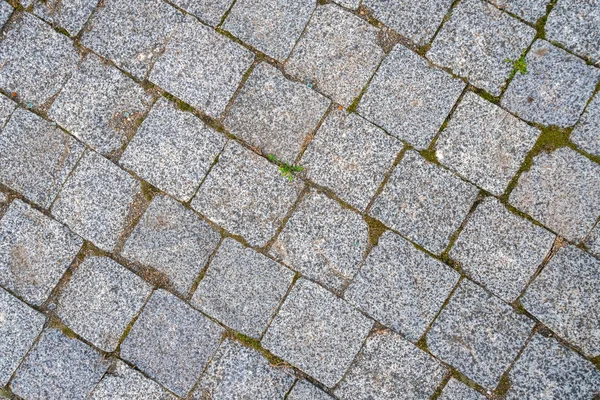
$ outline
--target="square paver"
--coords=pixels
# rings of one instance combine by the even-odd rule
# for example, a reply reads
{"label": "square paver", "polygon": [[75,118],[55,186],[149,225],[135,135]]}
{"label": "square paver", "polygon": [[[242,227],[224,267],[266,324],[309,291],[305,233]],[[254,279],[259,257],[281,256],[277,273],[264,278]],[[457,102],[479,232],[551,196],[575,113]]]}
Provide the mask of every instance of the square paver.
{"label": "square paver", "polygon": [[297,0],[292,2],[285,0],[265,0],[261,1],[249,0],[237,0],[221,28],[230,32],[236,37],[260,51],[280,61],[284,61],[289,55],[311,16],[316,4],[314,0]]}
{"label": "square paver", "polygon": [[334,200],[319,192],[311,191],[302,200],[273,244],[270,252],[291,268],[310,278],[315,280],[336,291],[340,291],[347,285],[357,272],[366,251],[369,240],[369,227],[360,215],[340,205]]}
{"label": "square paver", "polygon": [[515,189],[511,192],[509,200],[511,204],[532,217],[560,235],[572,241],[578,242],[584,239],[587,234],[593,227],[600,213],[600,166],[569,148],[560,148],[552,153],[543,152],[534,159],[532,168],[522,174]]}
{"label": "square paver", "polygon": [[183,295],[187,294],[219,242],[220,234],[216,231],[205,221],[199,218],[193,211],[186,208],[181,204],[166,196],[160,195],[155,197],[141,218],[126,242],[122,252],[123,257],[142,265],[151,267],[165,274],[173,288]]}
{"label": "square paver", "polygon": [[230,8],[234,1],[235,0],[204,0],[200,1],[196,0],[173,0],[170,2],[190,13],[194,15],[207,24],[216,27],[220,23],[223,17]]}
{"label": "square paver", "polygon": [[18,369],[11,383],[11,389],[18,396],[25,399],[47,400],[60,399],[84,399],[102,377],[109,366],[109,361],[96,350],[77,339],[67,337],[59,330],[50,328],[45,330]]}
{"label": "square paver", "polygon": [[344,400],[365,400],[374,399],[391,400],[403,398],[418,400],[425,400],[430,398],[442,380],[447,371],[439,362],[398,335],[389,331],[381,331],[370,336],[343,380],[335,391],[335,395]]}
{"label": "square paver", "polygon": [[83,338],[102,350],[110,352],[115,350],[127,326],[142,307],[150,294],[152,287],[141,278],[107,257],[88,257],[77,268],[66,285],[61,291],[56,312],[62,322]]}
{"label": "square paver", "polygon": [[532,41],[536,33],[534,29],[512,17],[490,4],[481,0],[463,0],[453,9],[451,18],[440,30],[427,54],[428,58],[436,64],[449,68],[458,75],[466,78],[471,84],[487,91],[496,96],[500,95],[503,87],[513,70],[513,63],[508,60],[518,60]]}
{"label": "square paver", "polygon": [[528,125],[499,107],[485,100],[472,92],[467,92],[455,111],[446,128],[440,135],[436,143],[436,156],[439,161],[470,181],[495,195],[502,195],[511,180],[517,172],[524,161],[527,154],[534,145],[540,133],[538,129]]}
{"label": "square paver", "polygon": [[442,394],[438,399],[441,400],[486,400],[487,398],[483,395],[471,388],[457,380],[453,378],[451,378],[443,389]]}
{"label": "square paver", "polygon": [[301,162],[309,179],[320,185],[331,189],[341,198],[360,210],[364,210],[374,195],[403,146],[403,143],[388,135],[384,131],[373,125],[356,114],[340,110],[334,110],[329,114],[305,152]]}
{"label": "square paver", "polygon": [[68,226],[76,233],[90,241],[103,250],[110,251],[114,249],[121,234],[128,220],[130,209],[136,197],[141,191],[140,183],[124,171],[108,160],[94,152],[88,151],[83,156],[79,163],[65,184],[53,205],[51,210],[53,215]]}
{"label": "square paver", "polygon": [[62,27],[72,36],[76,36],[80,31],[98,4],[98,0],[49,0],[43,1],[39,0],[35,2],[33,12],[41,18],[50,23]]}
{"label": "square paver", "polygon": [[358,113],[384,129],[392,135],[407,142],[420,149],[426,148],[437,133],[464,89],[465,85],[462,81],[439,69],[432,66],[422,57],[401,45],[396,45],[383,62],[368,87],[358,106]]}
{"label": "square paver", "polygon": [[237,96],[226,117],[224,124],[231,133],[252,145],[260,148],[263,154],[274,154],[277,158],[289,163],[294,163],[297,156],[314,131],[331,102],[327,98],[299,83],[288,80],[274,67],[266,63],[260,63],[254,70]]}
{"label": "square paver", "polygon": [[296,379],[287,370],[270,365],[268,360],[255,350],[244,346],[231,340],[227,340],[220,346],[197,385],[192,398],[197,400],[214,399],[241,399],[264,400],[283,399]]}
{"label": "square paver", "polygon": [[144,92],[144,89],[116,68],[106,64],[99,58],[93,55],[89,55],[82,64],[79,69],[66,84],[52,105],[48,113],[49,118],[55,121],[72,134],[102,154],[109,154],[122,148],[135,133],[138,124],[152,104],[152,97]]}
{"label": "square paver", "polygon": [[600,94],[597,94],[589,104],[572,132],[570,139],[574,143],[582,150],[600,158]]}
{"label": "square paver", "polygon": [[525,343],[534,326],[534,322],[523,315],[516,313],[511,307],[489,294],[471,281],[465,279],[461,282],[448,303],[436,320],[427,335],[427,344],[433,355],[452,365],[471,379],[488,389],[494,389],[499,383],[501,376],[515,358]]}
{"label": "square paver", "polygon": [[120,160],[121,165],[131,170],[138,176],[182,201],[189,201],[192,197],[226,143],[225,136],[208,127],[198,118],[189,112],[177,109],[175,105],[161,97],[154,106],[139,128],[137,133],[126,149]]}
{"label": "square paver", "polygon": [[270,163],[265,159],[233,142],[229,142],[224,151],[220,156],[218,163],[214,166],[192,202],[192,207],[207,218],[231,232],[243,236],[252,246],[264,246],[273,235],[299,194],[302,187],[301,183],[297,181],[290,182],[280,174],[276,165]]}
{"label": "square paver", "polygon": [[491,197],[484,200],[470,217],[450,252],[451,259],[458,262],[463,270],[474,280],[482,284],[492,292],[509,303],[517,298],[550,251],[555,239],[555,235],[540,227],[510,212],[495,198]]}
{"label": "square paver", "polygon": [[165,50],[166,44],[175,28],[183,19],[183,14],[166,2],[159,0],[133,0],[129,1],[111,0],[106,0],[97,9],[90,21],[90,29],[84,32],[81,40],[83,45],[89,48],[98,54],[113,61],[116,65],[125,70],[141,81],[145,78],[152,65]]}
{"label": "square paver", "polygon": [[315,86],[335,101],[345,106],[349,106],[358,95],[371,77],[384,54],[382,48],[378,46],[377,41],[378,29],[351,13],[333,4],[329,4],[318,7],[315,11],[301,39],[296,45],[292,54],[285,65],[286,72]]}
{"label": "square paver", "polygon": [[10,93],[17,93],[19,99],[33,107],[39,107],[59,92],[62,87],[76,68],[80,58],[71,40],[64,35],[58,33],[45,23],[37,18],[25,12],[21,14],[19,19],[11,22],[11,26],[7,34],[0,43],[0,56],[3,66],[0,70],[0,87]]}
{"label": "square paver", "polygon": [[0,221],[0,285],[12,291],[29,303],[39,306],[44,303],[81,248],[83,241],[61,224],[48,217],[19,200],[15,198]]}
{"label": "square paver", "polygon": [[[3,129],[5,125],[16,108],[17,104],[4,95],[0,95],[0,129]],[[6,3],[0,3],[3,4],[8,4]]]}
{"label": "square paver", "polygon": [[[201,23],[193,17],[187,16],[179,26],[168,44],[164,53],[155,64],[150,75],[151,81],[173,95],[195,107],[212,117],[218,118],[225,108],[254,59],[254,54],[242,46]],[[202,53],[202,57],[197,56]]]}
{"label": "square paver", "polygon": [[524,307],[543,323],[559,335],[582,349],[584,353],[592,357],[600,356],[600,311],[597,306],[600,302],[600,260],[577,248],[569,245],[560,249],[552,258],[540,274],[528,288],[521,301]]}
{"label": "square paver", "polygon": [[382,192],[376,199],[370,211],[370,215],[434,253],[439,253],[443,251],[449,242],[450,236],[458,229],[474,202],[478,192],[477,188],[463,181],[452,173],[425,160],[413,151],[408,151],[400,163],[393,172]]}
{"label": "square paver", "polygon": [[333,400],[333,398],[315,386],[304,380],[302,380],[297,382],[292,390],[287,397],[286,400]]}
{"label": "square paver", "polygon": [[162,290],[154,292],[129,334],[121,346],[121,356],[134,364],[151,378],[181,397],[185,397],[195,383],[213,354],[219,345],[223,331],[221,327],[193,309],[177,297]]}
{"label": "square paver", "polygon": [[533,24],[534,24],[546,14],[547,6],[550,2],[550,0],[488,0],[499,8],[515,15]]}
{"label": "square paver", "polygon": [[288,290],[294,276],[293,272],[263,255],[249,248],[245,247],[235,240],[229,238],[224,240],[216,254],[212,260],[191,301],[192,305],[226,325],[248,336],[259,339],[267,327]]}
{"label": "square paver", "polygon": [[546,125],[555,125],[561,127],[567,127],[576,123],[600,78],[600,69],[588,65],[582,60],[543,40],[537,40],[532,46],[525,59],[528,72],[525,74],[517,73],[504,94],[502,100],[503,107],[525,120]]}
{"label": "square paver", "polygon": [[35,114],[18,107],[11,116],[0,137],[0,182],[25,196],[26,198],[44,208],[49,207],[73,168],[83,153],[84,146],[72,137]]}
{"label": "square paver", "polygon": [[363,266],[346,291],[344,297],[351,303],[381,323],[400,333],[409,340],[417,342],[427,327],[438,313],[460,276],[456,271],[419,250],[400,236],[388,231],[379,240],[378,246],[372,250]]}
{"label": "square paver", "polygon": [[5,386],[32,344],[41,331],[45,321],[44,315],[31,308],[21,301],[4,290],[0,288],[0,334],[1,339],[0,344],[0,381],[0,387]]}
{"label": "square paver", "polygon": [[302,278],[296,284],[278,313],[262,341],[263,346],[272,352],[321,382],[330,387],[334,385],[340,380],[361,347],[363,342],[373,325],[371,321],[343,300],[338,298],[322,287]]}

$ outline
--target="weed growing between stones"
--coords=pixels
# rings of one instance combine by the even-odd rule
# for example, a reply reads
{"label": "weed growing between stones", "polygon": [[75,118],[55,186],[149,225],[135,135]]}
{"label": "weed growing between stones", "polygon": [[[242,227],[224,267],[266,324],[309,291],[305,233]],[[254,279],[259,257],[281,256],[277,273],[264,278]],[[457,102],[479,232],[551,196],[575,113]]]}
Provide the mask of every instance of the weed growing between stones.
{"label": "weed growing between stones", "polygon": [[525,55],[522,55],[521,57],[515,60],[512,60],[508,58],[505,59],[505,62],[511,63],[516,72],[520,72],[523,76],[524,75],[528,72],[527,67],[527,63],[525,57]]}
{"label": "weed growing between stones", "polygon": [[275,163],[279,166],[279,170],[282,176],[288,179],[290,182],[293,181],[295,173],[303,171],[303,166],[293,165],[289,164],[277,159],[275,155],[271,154],[267,157],[271,162]]}

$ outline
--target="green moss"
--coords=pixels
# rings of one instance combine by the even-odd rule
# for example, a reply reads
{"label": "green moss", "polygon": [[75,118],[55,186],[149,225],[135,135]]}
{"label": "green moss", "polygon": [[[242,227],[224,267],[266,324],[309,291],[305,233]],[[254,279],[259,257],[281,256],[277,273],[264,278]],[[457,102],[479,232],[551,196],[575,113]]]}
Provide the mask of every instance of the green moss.
{"label": "green moss", "polygon": [[505,396],[508,392],[510,388],[511,384],[508,374],[509,373],[505,373],[501,378],[499,383],[495,391],[495,393],[499,396]]}
{"label": "green moss", "polygon": [[387,229],[384,224],[377,220],[367,215],[364,215],[364,219],[368,226],[369,230],[369,241],[372,246],[377,246],[380,237],[384,234]]}
{"label": "green moss", "polygon": [[525,58],[525,54],[521,55],[517,60],[512,60],[508,58],[505,59],[505,62],[510,63],[512,64],[514,71],[514,73],[518,72],[524,75],[528,72],[527,67],[527,62]]}

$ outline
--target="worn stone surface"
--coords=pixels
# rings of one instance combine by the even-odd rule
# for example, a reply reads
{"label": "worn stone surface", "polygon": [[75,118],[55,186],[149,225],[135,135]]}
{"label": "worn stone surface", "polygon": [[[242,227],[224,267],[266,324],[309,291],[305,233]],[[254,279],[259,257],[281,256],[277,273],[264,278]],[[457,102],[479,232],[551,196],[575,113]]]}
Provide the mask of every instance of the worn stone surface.
{"label": "worn stone surface", "polygon": [[1,27],[7,22],[14,10],[14,9],[11,5],[6,2],[2,2],[1,4],[0,2],[0,27]]}
{"label": "worn stone surface", "polygon": [[171,2],[177,6],[194,15],[206,23],[212,26],[218,26],[223,17],[232,4],[234,0],[204,0],[200,1],[196,0],[172,0]]}
{"label": "worn stone surface", "polygon": [[600,226],[598,223],[596,226],[591,232],[585,242],[585,244],[589,251],[593,254],[599,257],[600,257]]}
{"label": "worn stone surface", "polygon": [[351,9],[356,9],[359,7],[360,3],[361,0],[334,0],[334,3],[336,3],[344,7]]}
{"label": "worn stone surface", "polygon": [[534,24],[542,17],[546,14],[547,6],[550,2],[550,0],[488,0],[493,4],[494,4],[499,8],[515,15],[529,22]]}
{"label": "worn stone surface", "polygon": [[301,380],[296,383],[287,398],[287,400],[332,400],[333,398],[318,388],[304,380]]}
{"label": "worn stone surface", "polygon": [[41,18],[49,22],[65,29],[70,35],[74,36],[78,34],[81,30],[98,4],[98,0],[45,0],[47,1],[36,0],[34,7],[33,12]]}
{"label": "worn stone surface", "polygon": [[581,117],[574,129],[569,139],[578,146],[582,150],[600,158],[600,95],[597,94],[594,98],[588,105],[584,113]]}
{"label": "worn stone surface", "polygon": [[451,378],[443,389],[442,394],[438,399],[441,400],[486,400],[486,397],[478,392],[455,379]]}
{"label": "worn stone surface", "polygon": [[[0,129],[4,128],[5,125],[10,117],[17,106],[18,105],[7,97],[0,94]],[[0,4],[6,4],[5,2]]]}

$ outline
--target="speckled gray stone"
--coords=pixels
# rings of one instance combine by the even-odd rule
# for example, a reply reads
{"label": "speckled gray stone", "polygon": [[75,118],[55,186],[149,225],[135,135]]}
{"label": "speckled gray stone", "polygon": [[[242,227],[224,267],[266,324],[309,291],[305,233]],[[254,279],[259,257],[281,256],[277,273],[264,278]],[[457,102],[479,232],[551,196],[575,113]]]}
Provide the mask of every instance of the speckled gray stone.
{"label": "speckled gray stone", "polygon": [[41,18],[48,22],[64,28],[70,35],[74,36],[78,34],[98,4],[98,0],[38,0],[35,4],[33,12]]}
{"label": "speckled gray stone", "polygon": [[151,111],[138,130],[137,134],[129,144],[120,160],[121,165],[131,170],[137,175],[178,199],[182,201],[189,201],[192,197],[214,161],[223,148],[226,142],[225,136],[206,126],[199,118],[188,112],[177,109],[175,105],[161,97],[153,107]]}
{"label": "speckled gray stone", "polygon": [[347,8],[352,9],[356,9],[359,7],[360,3],[361,0],[334,0],[333,2]]}
{"label": "speckled gray stone", "polygon": [[276,165],[270,163],[265,159],[246,149],[234,142],[229,142],[219,159],[218,163],[214,166],[192,202],[192,207],[207,218],[235,234],[241,235],[251,244],[255,246],[264,246],[268,240],[272,237],[296,199],[302,187],[301,183],[296,180],[290,182],[280,174]]}
{"label": "speckled gray stone", "polygon": [[436,360],[396,334],[389,331],[381,331],[370,336],[343,380],[335,391],[335,395],[344,400],[367,400],[371,399],[392,400],[403,398],[418,400],[425,400],[430,398],[446,373],[446,369]]}
{"label": "speckled gray stone", "polygon": [[[244,74],[253,62],[254,54],[242,46],[202,24],[193,17],[186,16],[185,21],[181,23],[167,45],[165,53],[161,56],[154,66],[150,75],[151,81],[173,95],[215,118],[220,116],[240,83]],[[197,56],[202,53],[202,57]]]}
{"label": "speckled gray stone", "polygon": [[458,273],[447,266],[418,250],[409,242],[388,230],[379,240],[378,245],[372,250],[364,265],[343,296],[351,303],[381,323],[400,333],[409,340],[417,342],[427,327],[435,317],[460,277]]}
{"label": "speckled gray stone", "polygon": [[538,129],[530,126],[505,111],[501,108],[468,91],[458,106],[447,126],[440,135],[436,144],[436,156],[440,163],[447,166],[462,176],[491,193],[497,195],[502,195],[511,180],[519,169],[527,154],[534,145],[540,133]]}
{"label": "speckled gray stone", "polygon": [[244,346],[231,340],[227,340],[220,347],[198,383],[192,398],[199,400],[209,399],[220,400],[248,399],[257,400],[264,400],[283,399],[295,380],[290,371],[270,365],[268,360],[255,350]]}
{"label": "speckled gray stone", "polygon": [[481,0],[463,0],[452,10],[452,16],[437,35],[427,56],[434,63],[450,69],[458,75],[467,78],[471,84],[487,91],[496,96],[500,95],[501,91],[513,68],[513,64],[509,60],[517,60],[533,40],[536,32],[533,28],[504,13],[488,3]]}
{"label": "speckled gray stone", "polygon": [[215,256],[212,260],[191,301],[192,305],[226,325],[237,331],[259,340],[277,310],[291,283],[294,276],[293,272],[250,248],[246,248],[236,241],[228,238],[224,240]]}
{"label": "speckled gray stone", "polygon": [[83,241],[62,225],[19,200],[15,198],[0,221],[0,278],[0,285],[12,291],[29,303],[39,306],[45,301],[80,249]]}
{"label": "speckled gray stone", "polygon": [[370,84],[357,109],[359,114],[381,127],[394,136],[407,142],[420,149],[427,148],[451,110],[465,86],[463,82],[458,79],[454,79],[447,73],[429,65],[425,59],[401,45],[396,45],[383,62]]}
{"label": "speckled gray stone", "polygon": [[11,388],[14,393],[22,398],[41,400],[66,399],[84,399],[102,377],[109,366],[109,362],[97,351],[77,339],[65,336],[58,330],[49,328],[42,333],[39,340],[34,346],[18,369],[11,383]]}
{"label": "speckled gray stone", "polygon": [[595,87],[600,78],[600,69],[588,65],[582,60],[543,40],[537,40],[532,46],[525,59],[528,71],[526,74],[517,73],[504,94],[501,102],[504,107],[521,118],[531,122],[535,122],[545,125],[556,125],[560,127],[567,127],[576,123]]}
{"label": "speckled gray stone", "polygon": [[474,202],[478,192],[477,188],[463,181],[451,173],[427,161],[413,151],[408,151],[400,163],[393,172],[382,192],[376,199],[370,211],[370,215],[436,254],[442,252],[448,244],[451,235],[458,229]]}
{"label": "speckled gray stone", "polygon": [[482,284],[492,292],[509,303],[515,300],[523,290],[531,277],[536,271],[552,247],[555,237],[552,233],[510,212],[495,198],[490,197],[484,200],[470,217],[450,252],[451,259],[458,262],[463,270],[474,280]]}
{"label": "speckled gray stone", "polygon": [[448,303],[436,320],[427,335],[428,348],[433,355],[450,364],[479,384],[491,390],[497,386],[503,373],[509,366],[525,343],[534,326],[534,322],[523,315],[518,314],[509,306],[492,296],[466,278],[461,282]]}
{"label": "speckled gray stone", "polygon": [[0,355],[0,387],[5,386],[32,344],[41,331],[45,321],[45,317],[40,313],[31,308],[21,301],[4,290],[0,288],[0,338]]}
{"label": "speckled gray stone", "polygon": [[143,88],[117,69],[102,62],[101,59],[92,54],[87,57],[78,70],[66,84],[52,105],[48,113],[49,118],[53,120],[72,134],[102,154],[109,154],[120,149],[135,133],[137,125],[150,107],[152,102],[152,97],[144,92]]}
{"label": "speckled gray stone", "polygon": [[341,291],[350,281],[356,273],[364,256],[369,240],[369,229],[367,224],[360,215],[339,205],[336,201],[319,192],[311,191],[302,200],[271,247],[271,253],[293,269],[310,278],[318,281],[324,285],[336,291]]}
{"label": "speckled gray stone", "polygon": [[181,204],[167,196],[160,195],[155,197],[126,242],[122,254],[126,258],[145,266],[149,266],[165,274],[173,288],[183,295],[187,295],[197,277],[219,242],[221,236],[207,222],[199,218],[193,211],[186,208]]}
{"label": "speckled gray stone", "polygon": [[128,1],[112,0],[105,0],[102,6],[99,6],[90,21],[89,29],[84,32],[81,40],[82,44],[102,56],[109,59],[141,81],[146,76],[152,65],[165,50],[166,43],[176,27],[183,20],[183,14],[166,2],[159,0],[132,0]]}
{"label": "speckled gray stone", "polygon": [[589,251],[593,254],[599,257],[600,257],[600,224],[597,224],[596,226],[591,232],[585,242],[585,244]]}
{"label": "speckled gray stone", "polygon": [[150,294],[152,288],[144,280],[117,263],[106,257],[88,257],[77,268],[66,285],[60,292],[56,312],[62,322],[83,338],[102,350],[110,352],[115,350],[127,326],[142,307]]}
{"label": "speckled gray stone", "polygon": [[561,345],[553,339],[536,334],[526,348],[523,353],[510,372],[510,381],[511,385],[506,397],[509,400],[565,399],[582,400],[595,398],[600,391],[600,371],[591,363],[569,349]]}
{"label": "speckled gray stone", "polygon": [[499,8],[515,15],[529,22],[534,24],[542,17],[546,14],[547,5],[551,0],[488,0]]}
{"label": "speckled gray stone", "polygon": [[7,22],[14,10],[12,6],[6,2],[1,2],[0,5],[0,27],[1,27]]}
{"label": "speckled gray stone", "polygon": [[127,221],[131,206],[137,196],[141,191],[140,183],[107,159],[91,151],[86,151],[76,168],[66,182],[54,203],[51,211],[54,216],[71,228],[74,232],[87,239],[103,250],[112,251]]}
{"label": "speckled gray stone", "polygon": [[153,379],[181,397],[185,397],[195,383],[213,354],[219,345],[223,331],[221,327],[193,309],[177,297],[162,290],[154,292],[129,334],[121,346],[121,356],[134,364]]}
{"label": "speckled gray stone", "polygon": [[286,72],[315,86],[335,101],[345,106],[349,106],[358,95],[371,77],[384,53],[382,49],[377,45],[377,35],[379,30],[351,13],[333,4],[329,4],[318,7],[315,11],[305,31],[285,66]]}
{"label": "speckled gray stone", "polygon": [[540,274],[528,288],[521,300],[524,307],[543,323],[563,338],[581,348],[583,352],[591,357],[600,356],[600,310],[597,306],[600,302],[600,260],[577,248],[569,245],[560,249],[552,258]]}
{"label": "speckled gray stone", "polygon": [[578,146],[582,150],[596,156],[600,157],[600,94],[597,94],[587,107],[574,129],[569,139]]}
{"label": "speckled gray stone", "polygon": [[296,382],[295,386],[285,400],[333,400],[333,398],[326,393],[304,380]]}
{"label": "speckled gray stone", "polygon": [[301,278],[293,288],[271,325],[262,341],[264,347],[329,387],[333,386],[340,380],[359,350],[373,323],[343,300],[336,297],[321,286]]}
{"label": "speckled gray stone", "polygon": [[266,63],[261,63],[254,70],[236,98],[223,123],[229,131],[236,136],[261,149],[264,154],[274,154],[277,158],[289,163],[293,163],[305,143],[315,130],[330,103],[327,98],[301,84],[286,79],[280,71]]}
{"label": "speckled gray stone", "polygon": [[543,152],[534,159],[531,169],[522,174],[515,189],[511,193],[509,200],[511,204],[532,217],[560,235],[572,241],[580,242],[593,227],[600,213],[600,166],[569,148],[560,148],[550,154]]}
{"label": "speckled gray stone", "polygon": [[22,13],[20,19],[11,21],[11,25],[7,35],[0,43],[0,58],[3,62],[3,67],[0,71],[0,87],[9,93],[16,92],[20,100],[34,107],[39,107],[58,92],[74,71],[80,58],[71,40],[67,37],[58,33],[42,21],[27,13]]}
{"label": "speckled gray stone", "polygon": [[478,392],[455,379],[451,378],[443,389],[442,394],[438,399],[441,400],[486,400],[486,397]]}
{"label": "speckled gray stone", "polygon": [[[0,129],[2,129],[5,125],[17,106],[17,104],[4,95],[0,95]],[[0,3],[1,4],[8,4],[6,3]]]}
{"label": "speckled gray stone", "polygon": [[392,2],[388,0],[363,0],[362,5],[368,9],[373,10],[375,18],[387,25],[403,36],[408,38],[418,45],[423,45],[429,42],[442,22],[443,18],[450,8],[453,0],[397,0]]}
{"label": "speckled gray stone", "polygon": [[314,0],[297,0],[292,2],[285,0],[265,0],[261,1],[249,0],[238,0],[234,4],[224,23],[221,27],[230,32],[235,36],[251,46],[280,61],[284,61],[289,55],[311,16],[316,4]]}
{"label": "speckled gray stone", "polygon": [[212,26],[217,26],[221,21],[223,17],[232,4],[234,0],[204,0],[200,1],[196,0],[173,0],[170,2],[194,15],[206,23]]}
{"label": "speckled gray stone", "polygon": [[383,180],[386,173],[392,166],[397,155],[403,147],[402,143],[354,113],[348,113],[342,110],[334,110],[328,116],[305,152],[301,162],[309,179],[320,185],[331,189],[341,198],[360,210],[365,209]]}
{"label": "speckled gray stone", "polygon": [[0,136],[0,182],[23,195],[28,199],[44,208],[48,207],[55,198],[64,182],[82,154],[84,149],[83,145],[75,139],[35,114],[18,107],[12,115]]}

